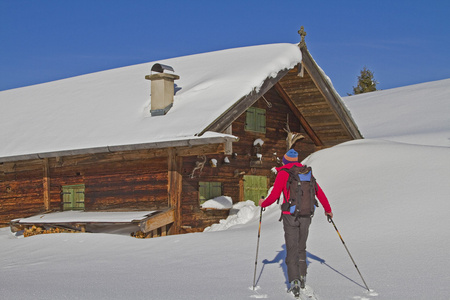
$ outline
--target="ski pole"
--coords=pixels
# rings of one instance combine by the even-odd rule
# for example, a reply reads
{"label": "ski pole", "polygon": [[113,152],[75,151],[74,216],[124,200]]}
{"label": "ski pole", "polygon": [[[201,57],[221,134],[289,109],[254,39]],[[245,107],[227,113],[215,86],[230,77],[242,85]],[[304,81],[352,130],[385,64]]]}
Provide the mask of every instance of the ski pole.
{"label": "ski pole", "polygon": [[261,230],[261,226],[262,218],[263,209],[261,206],[260,213],[259,226],[258,233],[257,246],[256,253],[255,266],[254,275],[253,286],[253,290],[255,290],[256,285],[255,280],[256,282],[256,277],[257,263],[259,247],[260,234]]}
{"label": "ski pole", "polygon": [[342,242],[353,263],[361,278],[364,283],[364,284],[368,291],[370,291],[370,290],[365,281],[356,264],[347,247],[342,237],[333,220],[330,216],[327,216],[329,224],[330,223],[332,223]]}

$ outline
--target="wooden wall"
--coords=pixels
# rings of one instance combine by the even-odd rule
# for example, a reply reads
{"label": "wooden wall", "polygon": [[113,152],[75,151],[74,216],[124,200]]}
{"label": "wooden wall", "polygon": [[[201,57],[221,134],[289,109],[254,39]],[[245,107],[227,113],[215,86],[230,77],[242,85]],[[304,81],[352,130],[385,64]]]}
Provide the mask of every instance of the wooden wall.
{"label": "wooden wall", "polygon": [[[222,182],[223,194],[232,198],[234,203],[244,200],[241,187],[243,178],[234,174],[244,172],[248,175],[268,176],[270,188],[275,179],[275,174],[271,171],[272,167],[277,166],[276,156],[281,159],[286,151],[286,134],[285,130],[288,114],[290,131],[302,133],[306,138],[295,145],[295,150],[299,152],[300,160],[317,150],[314,143],[300,127],[299,121],[273,87],[263,96],[271,105],[270,109],[262,97],[252,106],[266,110],[266,134],[258,133],[245,130],[246,113],[240,116],[232,123],[232,133],[241,139],[233,144],[233,152],[237,154],[235,158],[231,155],[218,154],[206,156],[207,161],[201,175],[196,171],[194,179],[189,177],[197,162],[203,159],[196,157],[185,157],[183,165],[183,183],[181,208],[182,212],[182,224],[185,232],[197,231],[219,221],[226,212],[220,211],[208,211],[200,209],[198,191],[199,181],[215,181]],[[253,142],[260,137],[264,142],[262,149],[262,166],[251,168],[250,161],[255,158],[253,152]],[[219,162],[216,168],[210,167],[209,162],[213,157]],[[229,158],[231,164],[224,164],[225,155]]]}
{"label": "wooden wall", "polygon": [[96,162],[79,163],[79,159],[75,158],[66,159],[61,165],[55,163],[50,165],[51,209],[56,210],[60,209],[60,194],[61,186],[66,185],[85,184],[85,211],[101,211],[154,210],[163,208],[168,206],[167,197],[167,158],[163,157],[155,158],[147,158],[143,157],[131,160],[111,159],[121,154],[109,154],[110,158]]}
{"label": "wooden wall", "polygon": [[36,212],[43,211],[44,207],[42,195],[43,195],[43,182],[42,184],[43,175],[42,160],[33,160],[31,161],[25,161],[14,163],[8,163],[0,164],[0,227],[8,225],[11,219],[29,216]]}
{"label": "wooden wall", "polygon": [[[197,171],[194,178],[189,178],[199,159],[197,155],[183,156],[181,169],[182,181],[181,206],[181,232],[199,231],[229,215],[227,210],[201,210],[199,203],[199,181],[221,181],[224,195],[229,196],[236,202],[243,200],[243,177],[235,173],[264,176],[268,178],[268,187],[274,183],[275,175],[270,170],[277,165],[276,157],[281,159],[286,151],[286,133],[284,129],[289,115],[289,126],[292,131],[302,133],[306,138],[296,144],[294,148],[299,152],[300,160],[316,150],[315,145],[300,126],[300,122],[273,87],[252,106],[266,110],[266,134],[245,131],[246,112],[239,116],[232,124],[232,134],[241,139],[233,144],[233,152],[237,156],[227,155],[231,163],[225,165],[223,153],[206,156],[207,162],[200,175]],[[56,211],[62,210],[61,187],[65,185],[85,184],[85,211],[154,210],[168,207],[168,168],[167,149],[83,155],[48,159],[49,181],[49,209]],[[0,226],[6,226],[11,219],[25,217],[45,211],[44,198],[44,159],[0,164]],[[253,151],[253,141],[260,137],[264,142],[262,149],[262,165],[257,167],[251,166],[251,161],[255,159]],[[218,165],[215,169],[208,164],[211,158],[217,159]],[[188,150],[182,155],[190,155]]]}
{"label": "wooden wall", "polygon": [[[127,153],[113,153],[85,155],[49,159],[49,179],[50,183],[49,196],[50,203],[49,209],[55,211],[62,211],[61,187],[67,185],[85,184],[85,211],[92,211],[158,210],[168,206],[167,189],[167,152],[161,150],[149,151],[135,151]],[[0,165],[0,226],[7,226],[11,219],[25,217],[40,213],[45,211],[43,182],[44,172],[44,160],[32,160]]]}
{"label": "wooden wall", "polygon": [[[278,83],[282,88],[318,138],[323,147],[330,147],[354,139],[350,131],[352,127],[353,121],[349,115],[345,112],[345,106],[332,96],[331,92],[323,86],[321,90],[313,80],[310,73],[305,68],[303,77],[299,77],[297,67],[290,71]],[[355,126],[353,134],[362,138],[355,124]],[[317,76],[320,75],[314,70]]]}

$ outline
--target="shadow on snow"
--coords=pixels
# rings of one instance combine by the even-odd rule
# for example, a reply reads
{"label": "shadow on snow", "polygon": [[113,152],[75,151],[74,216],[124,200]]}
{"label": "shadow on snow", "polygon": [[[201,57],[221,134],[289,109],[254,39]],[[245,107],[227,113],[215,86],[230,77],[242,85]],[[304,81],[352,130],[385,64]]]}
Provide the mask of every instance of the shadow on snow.
{"label": "shadow on snow", "polygon": [[[289,286],[289,282],[288,278],[287,267],[285,263],[286,251],[286,246],[282,244],[282,250],[278,251],[274,258],[270,261],[266,259],[262,260],[263,265],[260,272],[257,281],[256,279],[256,284],[258,283],[261,277],[263,272],[266,265],[271,264],[279,264],[282,270],[285,277],[285,283],[288,288]],[[312,260],[319,262],[321,264],[326,266],[333,271],[355,284],[365,289],[365,287],[350,278],[326,263],[325,259],[323,259],[307,251],[307,265],[309,266]]]}

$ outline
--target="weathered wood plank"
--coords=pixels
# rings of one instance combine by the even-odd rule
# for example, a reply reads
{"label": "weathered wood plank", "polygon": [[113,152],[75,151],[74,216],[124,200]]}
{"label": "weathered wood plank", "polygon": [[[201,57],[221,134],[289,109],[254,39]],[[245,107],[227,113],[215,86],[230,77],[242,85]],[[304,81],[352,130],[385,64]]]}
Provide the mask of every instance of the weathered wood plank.
{"label": "weathered wood plank", "polygon": [[148,218],[147,219],[140,222],[139,226],[142,232],[147,233],[156,230],[161,227],[175,222],[175,209],[173,208],[168,208],[168,209]]}
{"label": "weathered wood plank", "polygon": [[195,146],[188,148],[181,148],[176,150],[176,154],[179,156],[192,156],[203,155],[214,154],[223,153],[225,148],[223,144],[213,144],[209,145],[199,146]]}
{"label": "weathered wood plank", "polygon": [[50,182],[49,163],[48,158],[44,158],[43,161],[44,174],[43,177],[43,196],[44,208],[46,211],[50,210]]}
{"label": "weathered wood plank", "polygon": [[117,162],[128,162],[146,160],[156,158],[160,158],[167,157],[167,151],[164,149],[150,149],[146,150],[139,150],[123,152],[102,153],[78,155],[63,157],[56,158],[52,158],[50,167],[52,168],[62,166],[68,167],[69,166],[76,166],[96,164],[110,163]]}
{"label": "weathered wood plank", "polygon": [[11,162],[0,163],[0,172],[4,173],[31,172],[41,172],[42,170],[42,160],[38,159],[33,159],[35,160],[27,160],[23,161]]}
{"label": "weathered wood plank", "polygon": [[181,157],[176,155],[176,150],[173,148],[169,148],[168,151],[168,186],[167,186],[169,206],[173,208],[175,216],[175,221],[172,230],[172,234],[177,234],[180,232],[181,222],[181,204],[182,182],[182,177],[181,173],[182,159]]}

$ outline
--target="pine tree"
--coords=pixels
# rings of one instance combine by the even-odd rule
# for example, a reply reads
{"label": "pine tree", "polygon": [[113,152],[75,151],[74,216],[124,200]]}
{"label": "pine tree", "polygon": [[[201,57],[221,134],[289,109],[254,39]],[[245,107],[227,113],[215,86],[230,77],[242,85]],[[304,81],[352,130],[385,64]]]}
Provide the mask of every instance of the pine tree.
{"label": "pine tree", "polygon": [[353,87],[353,93],[354,95],[364,93],[375,91],[378,89],[376,87],[378,83],[374,78],[373,72],[368,69],[364,66],[363,70],[361,70],[360,75],[359,77],[358,75],[358,83],[356,87]]}

